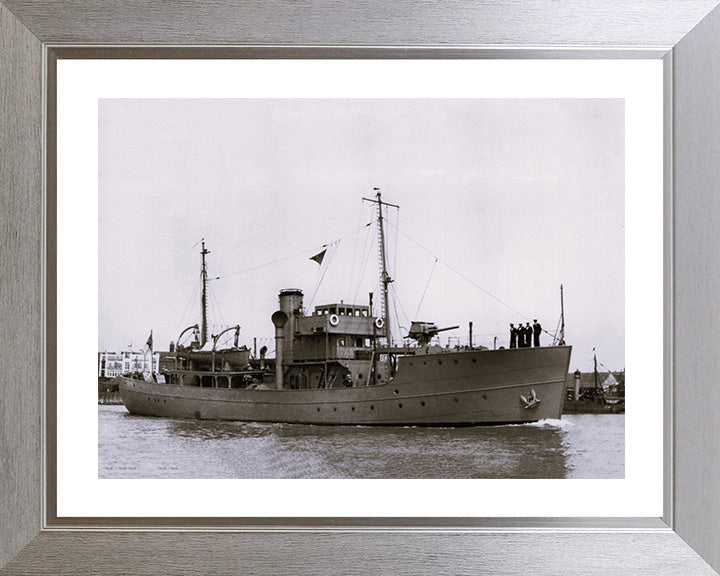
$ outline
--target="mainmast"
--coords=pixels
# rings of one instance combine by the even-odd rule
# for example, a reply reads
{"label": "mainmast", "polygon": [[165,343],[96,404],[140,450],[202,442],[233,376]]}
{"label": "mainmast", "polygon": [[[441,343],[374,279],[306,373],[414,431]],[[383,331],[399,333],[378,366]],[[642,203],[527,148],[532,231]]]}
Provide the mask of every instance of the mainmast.
{"label": "mainmast", "polygon": [[381,193],[379,188],[373,188],[376,192],[377,204],[378,211],[379,247],[381,266],[381,281],[383,288],[383,299],[381,312],[384,323],[384,328],[387,345],[391,347],[390,328],[388,319],[389,303],[388,287],[392,280],[387,271],[387,263],[386,250],[384,240],[384,234],[383,217]]}
{"label": "mainmast", "polygon": [[381,312],[380,316],[383,321],[383,330],[387,346],[391,346],[391,338],[390,325],[388,320],[389,302],[388,286],[393,280],[388,273],[387,268],[387,258],[384,237],[383,210],[383,206],[391,206],[399,209],[399,206],[382,201],[381,193],[379,188],[376,187],[372,189],[376,192],[376,199],[363,199],[377,204],[378,214],[378,242],[380,273],[380,278],[383,289],[383,298],[381,302]]}
{"label": "mainmast", "polygon": [[200,347],[203,348],[207,341],[207,278],[206,255],[211,252],[205,249],[204,238],[202,241],[202,248],[201,252],[202,258],[202,269],[201,273],[202,281],[202,292],[201,309],[202,313],[201,336],[201,340]]}

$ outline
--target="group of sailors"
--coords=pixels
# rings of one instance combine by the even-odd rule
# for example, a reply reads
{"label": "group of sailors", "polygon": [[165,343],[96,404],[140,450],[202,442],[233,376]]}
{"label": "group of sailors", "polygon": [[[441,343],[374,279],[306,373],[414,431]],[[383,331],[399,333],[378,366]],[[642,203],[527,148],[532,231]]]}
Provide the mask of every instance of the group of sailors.
{"label": "group of sailors", "polygon": [[521,322],[516,328],[511,322],[510,327],[510,348],[540,347],[540,335],[542,331],[542,327],[535,318],[532,327],[528,321],[524,327]]}

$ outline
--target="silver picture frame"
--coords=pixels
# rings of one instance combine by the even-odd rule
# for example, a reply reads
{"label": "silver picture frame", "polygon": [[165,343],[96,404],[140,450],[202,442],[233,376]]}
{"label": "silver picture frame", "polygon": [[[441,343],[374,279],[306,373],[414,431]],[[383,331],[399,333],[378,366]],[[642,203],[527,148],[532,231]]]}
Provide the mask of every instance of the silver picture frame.
{"label": "silver picture frame", "polygon": [[[557,3],[551,0],[529,3],[518,0],[439,2],[284,2],[172,2],[128,0],[62,1],[0,0],[0,252],[0,359],[0,574],[161,574],[165,573],[406,574],[716,574],[720,567],[720,390],[718,386],[720,345],[713,331],[719,317],[720,270],[717,184],[720,180],[720,11],[718,0],[684,0]],[[54,188],[54,66],[58,58],[156,57],[160,58],[235,57],[256,58],[662,58],[665,72],[665,363],[664,512],[661,518],[360,519],[356,518],[172,519],[69,519],[56,516],[54,485],[54,410],[51,375],[54,364],[53,251],[48,249],[56,235],[50,191]]]}

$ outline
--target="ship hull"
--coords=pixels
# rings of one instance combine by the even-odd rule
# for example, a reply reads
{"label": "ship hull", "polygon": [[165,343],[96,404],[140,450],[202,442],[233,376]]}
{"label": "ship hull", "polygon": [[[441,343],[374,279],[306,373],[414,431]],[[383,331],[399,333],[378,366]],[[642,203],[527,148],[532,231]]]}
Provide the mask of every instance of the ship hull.
{"label": "ship hull", "polygon": [[142,381],[129,378],[122,378],[119,394],[130,413],[149,416],[219,420],[338,425],[403,425],[436,426],[485,425],[531,422],[546,419],[559,419],[562,413],[566,378],[571,348],[564,346],[486,351],[462,351],[399,357],[396,377],[381,385],[323,389],[248,389],[206,388]]}

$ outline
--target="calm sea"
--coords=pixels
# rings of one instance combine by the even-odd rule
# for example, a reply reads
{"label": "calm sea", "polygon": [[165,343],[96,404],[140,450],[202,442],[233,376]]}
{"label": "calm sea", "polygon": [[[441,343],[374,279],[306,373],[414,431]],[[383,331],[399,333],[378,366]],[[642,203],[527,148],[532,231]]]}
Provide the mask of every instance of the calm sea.
{"label": "calm sea", "polygon": [[310,478],[314,479],[379,478],[624,478],[624,415],[566,415],[561,419],[525,425],[453,428],[330,426],[201,421],[142,417],[129,414],[123,406],[100,405],[99,409],[99,478],[133,478]]}

